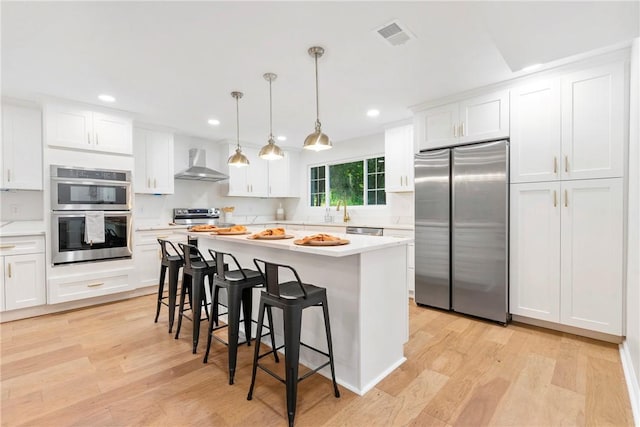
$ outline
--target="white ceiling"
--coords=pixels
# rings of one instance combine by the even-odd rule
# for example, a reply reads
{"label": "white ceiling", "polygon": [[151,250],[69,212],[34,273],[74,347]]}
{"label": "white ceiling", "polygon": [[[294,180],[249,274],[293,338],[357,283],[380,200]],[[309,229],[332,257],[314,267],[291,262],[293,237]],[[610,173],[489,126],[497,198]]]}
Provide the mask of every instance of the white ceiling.
{"label": "white ceiling", "polygon": [[[327,51],[319,60],[320,112],[323,130],[336,142],[381,131],[385,124],[412,117],[407,107],[446,95],[514,77],[521,68],[532,63],[547,62],[629,40],[638,36],[639,2],[277,2],[1,2],[2,34],[2,96],[39,100],[47,95],[100,105],[96,95],[106,92],[118,98],[113,107],[134,113],[141,121],[169,126],[179,132],[215,140],[235,139],[235,102],[229,92],[239,90],[246,94],[240,102],[240,137],[243,142],[265,144],[268,134],[268,84],[261,76],[268,71],[279,75],[273,84],[274,133],[287,135],[288,140],[280,145],[299,147],[313,128],[315,112],[313,59],[306,53],[309,46],[320,45]],[[401,46],[391,47],[373,31],[396,18],[418,38]],[[376,119],[367,118],[364,112],[373,107],[382,111]],[[215,128],[206,123],[208,118],[218,118],[222,123]]]}

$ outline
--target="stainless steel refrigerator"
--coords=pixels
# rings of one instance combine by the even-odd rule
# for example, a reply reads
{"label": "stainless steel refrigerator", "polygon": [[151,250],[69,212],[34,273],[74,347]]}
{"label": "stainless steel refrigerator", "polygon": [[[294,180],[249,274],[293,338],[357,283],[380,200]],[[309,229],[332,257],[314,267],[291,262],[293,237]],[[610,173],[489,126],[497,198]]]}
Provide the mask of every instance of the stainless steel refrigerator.
{"label": "stainless steel refrigerator", "polygon": [[503,323],[508,319],[508,141],[494,141],[445,149],[424,151],[415,156],[415,303],[455,311]]}

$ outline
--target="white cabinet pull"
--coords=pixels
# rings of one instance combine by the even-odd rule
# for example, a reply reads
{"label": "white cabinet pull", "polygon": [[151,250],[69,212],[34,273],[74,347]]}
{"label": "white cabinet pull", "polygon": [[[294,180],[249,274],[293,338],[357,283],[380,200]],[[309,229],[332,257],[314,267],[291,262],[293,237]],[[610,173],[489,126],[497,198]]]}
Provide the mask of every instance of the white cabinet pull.
{"label": "white cabinet pull", "polygon": [[459,136],[457,134],[457,125],[454,124],[453,127],[453,136],[455,137]]}
{"label": "white cabinet pull", "polygon": [[569,171],[569,164],[568,157],[569,156],[565,155],[565,172],[568,173]]}
{"label": "white cabinet pull", "polygon": [[91,144],[90,135],[90,133],[87,133],[87,140],[88,144]]}
{"label": "white cabinet pull", "polygon": [[9,168],[7,171],[7,178],[8,182],[11,182],[11,171]]}
{"label": "white cabinet pull", "polygon": [[557,192],[558,191],[554,190],[553,195],[553,206],[556,207],[557,207]]}
{"label": "white cabinet pull", "polygon": [[88,284],[87,287],[96,287],[104,285],[104,283],[103,282],[100,282],[96,283]]}
{"label": "white cabinet pull", "polygon": [[553,170],[554,174],[557,174],[557,166],[558,166],[557,162],[557,158],[558,157],[554,156],[554,161]]}
{"label": "white cabinet pull", "polygon": [[10,244],[8,245],[0,245],[0,249],[10,249],[15,248],[16,245],[12,245]]}
{"label": "white cabinet pull", "polygon": [[12,276],[12,272],[11,263],[8,263],[8,277],[11,278]]}
{"label": "white cabinet pull", "polygon": [[568,207],[568,191],[566,190],[564,191],[565,201],[565,207]]}

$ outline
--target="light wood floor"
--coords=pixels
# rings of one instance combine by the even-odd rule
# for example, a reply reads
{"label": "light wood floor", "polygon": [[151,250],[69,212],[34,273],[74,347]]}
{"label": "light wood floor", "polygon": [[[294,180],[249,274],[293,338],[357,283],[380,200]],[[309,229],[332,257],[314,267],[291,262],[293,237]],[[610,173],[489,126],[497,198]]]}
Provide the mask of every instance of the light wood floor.
{"label": "light wood floor", "polygon": [[[1,324],[1,425],[64,426],[148,426],[152,425],[243,426],[286,426],[284,386],[267,375],[259,373],[253,401],[246,401],[253,347],[240,347],[236,385],[227,386],[226,347],[215,342],[209,364],[202,364],[204,342],[195,356],[190,351],[191,322],[186,322],[179,341],[168,334],[165,307],[157,324],[153,323],[155,296],[147,296],[102,306]],[[562,425],[634,425],[616,345],[520,325],[504,327],[448,313],[418,307],[410,303],[410,340],[405,349],[408,361],[362,398],[341,387],[342,398],[334,399],[329,381],[316,374],[300,384],[296,426],[420,426],[469,425],[551,426]]]}

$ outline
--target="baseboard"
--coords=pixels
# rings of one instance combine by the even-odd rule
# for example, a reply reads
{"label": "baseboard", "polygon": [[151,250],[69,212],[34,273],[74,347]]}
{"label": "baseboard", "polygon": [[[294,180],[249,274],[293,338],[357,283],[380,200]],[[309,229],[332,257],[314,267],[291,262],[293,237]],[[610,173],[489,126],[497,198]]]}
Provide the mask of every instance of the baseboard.
{"label": "baseboard", "polygon": [[634,419],[634,423],[636,426],[640,426],[640,385],[638,382],[632,362],[630,353],[627,341],[624,341],[619,347],[620,355],[628,391],[630,403]]}
{"label": "baseboard", "polygon": [[619,344],[623,342],[623,337],[571,326],[527,317],[513,314],[511,319],[515,323],[521,323],[563,332],[616,344]]}

